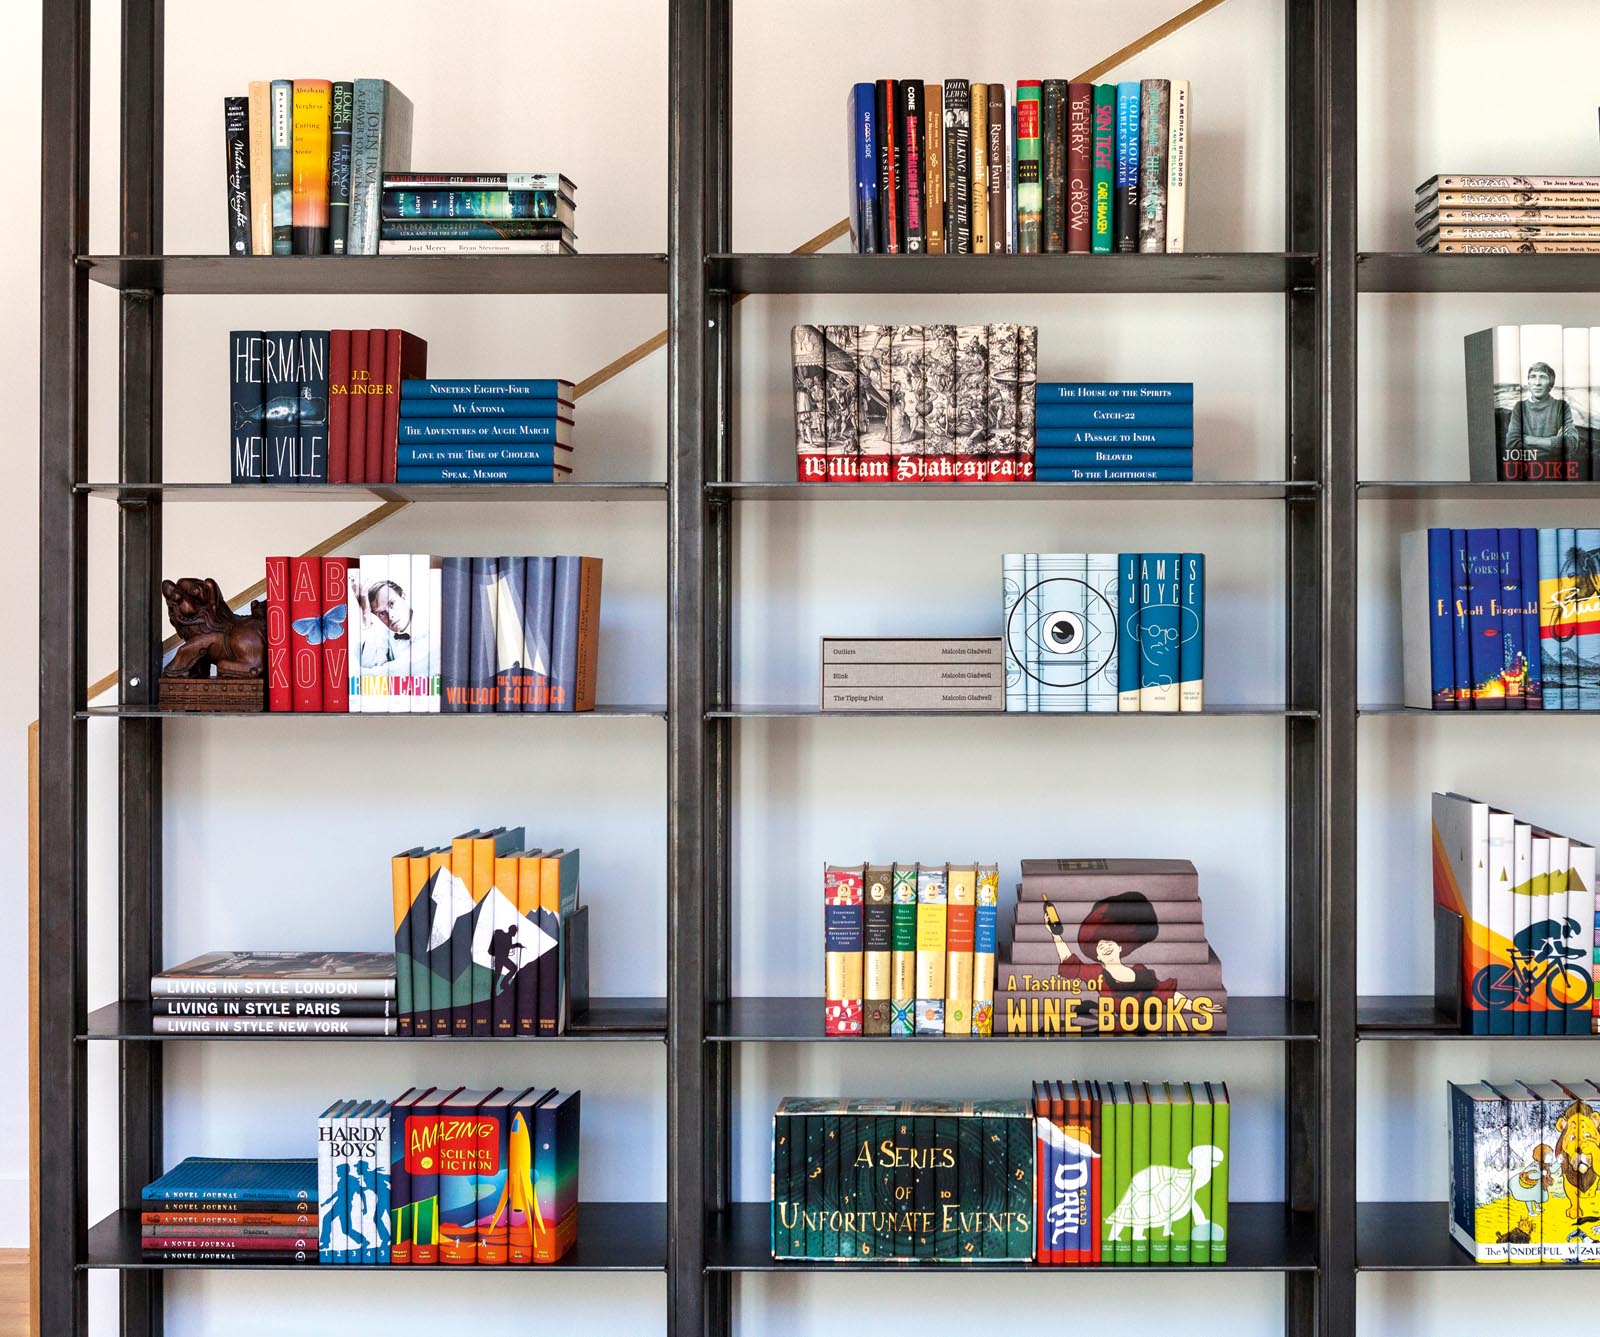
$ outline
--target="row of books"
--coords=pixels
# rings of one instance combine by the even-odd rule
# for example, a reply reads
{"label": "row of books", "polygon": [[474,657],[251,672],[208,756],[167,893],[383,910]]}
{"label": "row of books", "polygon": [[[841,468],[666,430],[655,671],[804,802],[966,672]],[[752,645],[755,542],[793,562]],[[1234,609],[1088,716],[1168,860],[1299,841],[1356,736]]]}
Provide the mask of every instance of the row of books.
{"label": "row of books", "polygon": [[1001,637],[853,638],[822,637],[821,641],[820,708],[825,711],[944,710],[967,712],[1005,710],[1005,660]]}
{"label": "row of books", "polygon": [[1031,477],[1034,442],[1034,387],[1037,377],[1037,327],[1000,323],[984,325],[796,325],[791,333],[798,481],[1014,481]]}
{"label": "row of books", "polygon": [[1583,1079],[1566,1081],[1504,1081],[1449,1084],[1450,1152],[1450,1236],[1479,1263],[1542,1264],[1600,1264],[1600,1183],[1595,1174],[1595,1157],[1600,1138],[1600,1083]]}
{"label": "row of books", "polygon": [[1496,326],[1465,337],[1465,374],[1470,478],[1474,481],[1561,482],[1590,480],[1600,475],[1600,327],[1530,324]]}
{"label": "row of books", "polygon": [[319,1116],[317,1134],[318,1261],[332,1265],[491,1265],[556,1263],[577,1238],[581,1093],[549,1089],[413,1087],[394,1100],[337,1100]]}
{"label": "row of books", "polygon": [[1432,794],[1432,878],[1436,914],[1459,917],[1461,929],[1461,1022],[1467,1033],[1513,1036],[1600,1032],[1600,1008],[1593,982],[1600,951],[1595,885],[1596,855],[1594,846],[1518,819],[1515,815],[1456,793]]}
{"label": "row of books", "polygon": [[341,81],[300,79],[250,82],[248,96],[224,98],[228,253],[232,255],[370,255],[378,253],[380,181],[385,173],[409,167],[413,113],[410,101],[385,79]]}
{"label": "row of books", "polygon": [[141,1259],[151,1263],[257,1262],[280,1265],[317,1263],[318,1180],[316,1159],[232,1159],[189,1157],[141,1190]]}
{"label": "row of books", "polygon": [[992,1031],[999,865],[897,864],[885,865],[827,865],[824,871],[825,1033],[829,1035],[990,1035]]}
{"label": "row of books", "polygon": [[1431,529],[1403,535],[1401,573],[1405,705],[1440,710],[1600,710],[1600,529]]}
{"label": "row of books", "polygon": [[598,655],[602,560],[594,557],[438,557],[424,554],[267,558],[267,708],[278,712],[420,713],[592,711]]}
{"label": "row of books", "polygon": [[427,342],[406,330],[232,331],[229,336],[230,394],[230,478],[233,483],[394,483],[401,435],[401,403],[406,379],[426,376]]}
{"label": "row of books", "polygon": [[1032,1100],[1036,1131],[1037,1231],[1036,1261],[1043,1265],[1210,1266],[1228,1262],[1231,1103],[1225,1082],[1104,1081],[1034,1081]]}
{"label": "row of books", "polygon": [[521,827],[468,831],[437,847],[412,847],[390,858],[398,1034],[414,1036],[528,1038],[564,1033],[570,1013],[569,967],[575,935],[587,926],[573,924],[580,913],[579,850],[529,848]]}
{"label": "row of books", "polygon": [[1101,84],[1053,79],[1019,81],[1011,98],[1004,83],[883,79],[852,85],[848,100],[852,189],[850,221],[856,251],[897,254],[1182,252],[1185,243],[1188,140],[1191,114],[1189,81],[1160,79]]}
{"label": "row of books", "polygon": [[451,393],[459,383],[424,379],[404,382],[399,405],[397,472],[397,483],[551,483],[571,478],[573,410],[572,382],[552,378],[522,383],[548,388],[552,393],[544,397],[462,396]]}
{"label": "row of books", "polygon": [[155,1034],[391,1035],[397,1033],[395,958],[389,953],[334,951],[215,951],[153,974],[150,982],[152,1029]]}
{"label": "row of books", "polygon": [[[1193,481],[1193,383],[1124,383],[1044,382],[1037,385],[1035,475],[1038,481],[1093,482]],[[1146,390],[1169,392],[1161,397],[1129,393]]]}
{"label": "row of books", "polygon": [[381,198],[378,253],[385,255],[447,255],[474,254],[575,255],[575,184],[559,172],[450,173],[385,173]]}
{"label": "row of books", "polygon": [[1600,176],[1491,176],[1445,175],[1432,177],[1417,188],[1414,215],[1417,248],[1425,252],[1473,254],[1557,253],[1578,254],[1600,251]]}
{"label": "row of books", "polygon": [[1204,706],[1205,555],[1189,553],[1012,554],[1002,558],[1006,711],[1033,712],[1199,712]]}

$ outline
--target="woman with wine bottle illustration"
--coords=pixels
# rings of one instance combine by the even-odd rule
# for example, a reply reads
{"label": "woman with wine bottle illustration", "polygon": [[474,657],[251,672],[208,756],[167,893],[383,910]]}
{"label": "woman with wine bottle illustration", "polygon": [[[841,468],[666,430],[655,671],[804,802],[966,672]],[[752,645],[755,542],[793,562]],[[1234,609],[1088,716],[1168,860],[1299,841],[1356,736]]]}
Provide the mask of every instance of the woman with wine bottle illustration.
{"label": "woman with wine bottle illustration", "polygon": [[1081,980],[1090,988],[1107,992],[1152,994],[1179,999],[1174,979],[1161,979],[1148,965],[1124,960],[1157,937],[1160,925],[1154,906],[1141,892],[1131,891],[1108,896],[1095,902],[1078,927],[1077,946],[1087,960],[1077,959],[1067,941],[1065,929],[1051,901],[1044,899],[1046,921],[1051,930],[1061,964],[1060,975]]}

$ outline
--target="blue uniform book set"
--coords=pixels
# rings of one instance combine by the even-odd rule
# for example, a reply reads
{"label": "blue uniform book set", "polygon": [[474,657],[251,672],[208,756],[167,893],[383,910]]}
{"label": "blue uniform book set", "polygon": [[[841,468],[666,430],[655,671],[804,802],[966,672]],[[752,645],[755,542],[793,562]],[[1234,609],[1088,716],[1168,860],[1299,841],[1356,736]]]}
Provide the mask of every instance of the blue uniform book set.
{"label": "blue uniform book set", "polygon": [[417,379],[400,382],[396,482],[401,483],[549,483],[567,480],[572,472],[573,383],[558,379],[507,381]]}
{"label": "blue uniform book set", "polygon": [[1035,475],[1039,481],[1086,482],[1193,482],[1193,383],[1164,382],[1040,382],[1037,388]]}

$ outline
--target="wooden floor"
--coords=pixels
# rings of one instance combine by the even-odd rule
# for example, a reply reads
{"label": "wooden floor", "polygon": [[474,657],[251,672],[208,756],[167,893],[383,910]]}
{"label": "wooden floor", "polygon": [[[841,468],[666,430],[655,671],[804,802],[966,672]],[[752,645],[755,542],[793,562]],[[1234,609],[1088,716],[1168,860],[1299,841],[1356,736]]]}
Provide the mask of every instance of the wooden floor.
{"label": "wooden floor", "polygon": [[0,1337],[21,1337],[29,1331],[29,1279],[28,1256],[26,1250],[0,1250]]}

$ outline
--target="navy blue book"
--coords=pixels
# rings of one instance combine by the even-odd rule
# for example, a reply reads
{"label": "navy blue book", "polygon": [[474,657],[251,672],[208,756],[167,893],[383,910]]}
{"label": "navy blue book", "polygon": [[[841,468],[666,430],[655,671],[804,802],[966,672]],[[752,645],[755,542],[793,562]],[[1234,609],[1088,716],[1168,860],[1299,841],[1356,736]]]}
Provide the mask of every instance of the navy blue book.
{"label": "navy blue book", "polygon": [[470,396],[448,397],[440,396],[406,397],[402,395],[399,411],[401,419],[424,418],[458,419],[483,417],[552,418],[561,417],[572,419],[572,405],[570,401],[553,398],[526,399],[503,396]]}
{"label": "navy blue book", "polygon": [[1179,665],[1180,672],[1179,709],[1184,712],[1200,712],[1204,706],[1205,558],[1203,554],[1185,553],[1181,559],[1181,587]]}
{"label": "navy blue book", "polygon": [[1504,565],[1499,531],[1495,529],[1472,529],[1467,532],[1468,617],[1470,630],[1470,672],[1474,710],[1503,710],[1506,706],[1503,672],[1506,665],[1505,624],[1500,604]]}
{"label": "navy blue book", "polygon": [[1091,467],[1053,466],[1035,467],[1035,481],[1043,482],[1193,482],[1192,470],[1184,467],[1168,467],[1146,468],[1138,466],[1104,465]]}
{"label": "navy blue book", "polygon": [[294,470],[298,450],[300,394],[300,384],[298,360],[299,331],[270,331],[263,334],[265,402],[264,413],[264,449],[263,480],[269,483],[286,483],[295,481]]}
{"label": "navy blue book", "polygon": [[397,484],[475,484],[502,483],[525,484],[530,483],[545,484],[561,482],[570,475],[570,470],[552,465],[418,465],[397,467]]}
{"label": "navy blue book", "polygon": [[464,713],[467,709],[470,660],[471,575],[469,558],[444,556],[441,560],[441,637],[440,652],[442,713]]}
{"label": "navy blue book", "polygon": [[143,1188],[141,1196],[145,1203],[254,1203],[311,1205],[317,1202],[317,1168],[315,1158],[293,1159],[240,1159],[190,1157]]}
{"label": "navy blue book", "polygon": [[1102,465],[1122,465],[1143,468],[1161,468],[1165,467],[1192,468],[1193,449],[1180,447],[1128,448],[1098,447],[1042,447],[1035,450],[1035,462],[1037,467],[1090,467]]}
{"label": "navy blue book", "polygon": [[495,705],[496,626],[496,591],[497,563],[494,557],[472,557],[470,561],[470,635],[468,665],[468,710],[473,713],[492,713]]}
{"label": "navy blue book", "polygon": [[301,483],[326,483],[328,479],[329,371],[329,331],[300,331],[298,348],[299,382],[299,427],[295,454],[294,481]]}
{"label": "navy blue book", "polygon": [[1113,237],[1116,251],[1120,253],[1137,252],[1139,247],[1140,179],[1140,125],[1141,89],[1138,81],[1124,81],[1117,84],[1116,148]]}
{"label": "navy blue book", "polygon": [[407,444],[462,444],[489,445],[512,444],[569,444],[571,422],[563,419],[515,417],[461,420],[403,417],[398,420],[398,442],[402,448]]}
{"label": "navy blue book", "polygon": [[1405,704],[1452,711],[1457,708],[1454,654],[1455,619],[1454,612],[1454,570],[1450,528],[1435,527],[1428,530],[1425,539],[1425,555],[1412,548],[1417,536],[1405,535],[1402,548],[1402,599],[1414,600],[1420,592],[1415,587],[1422,577],[1410,567],[1426,562],[1428,650],[1429,674],[1425,699],[1419,675],[1414,691],[1408,684]]}
{"label": "navy blue book", "polygon": [[1042,382],[1036,386],[1036,403],[1042,407],[1052,403],[1193,404],[1193,383],[1153,382]]}
{"label": "navy blue book", "polygon": [[[1527,709],[1526,687],[1528,678],[1528,665],[1537,643],[1531,645],[1525,640],[1524,611],[1526,596],[1522,574],[1520,528],[1500,529],[1501,573],[1500,614],[1503,621],[1503,642],[1505,658],[1505,687],[1506,709]],[[1533,581],[1536,586],[1536,567]]]}
{"label": "navy blue book", "polygon": [[354,86],[352,82],[335,81],[332,85],[328,204],[330,254],[347,255],[347,237],[350,208]]}
{"label": "navy blue book", "polygon": [[1543,654],[1539,615],[1540,583],[1539,530],[1535,528],[1518,529],[1523,591],[1523,641],[1528,661],[1526,688],[1526,709],[1543,710]]}
{"label": "navy blue book", "polygon": [[554,559],[550,689],[550,711],[574,711],[576,701],[579,619],[582,571],[582,558],[575,556],[559,556]]}
{"label": "navy blue book", "polygon": [[1121,447],[1193,447],[1193,432],[1191,428],[1048,428],[1040,426],[1036,432],[1036,447],[1073,447],[1096,446]]}
{"label": "navy blue book", "polygon": [[857,253],[873,253],[878,251],[877,222],[876,102],[874,85],[870,83],[853,84],[849,97],[848,121],[855,181],[852,202],[851,224]]}
{"label": "navy blue book", "polygon": [[1140,558],[1140,635],[1141,648],[1140,712],[1174,712],[1180,709],[1179,682],[1180,678],[1181,590],[1180,555],[1176,553],[1141,553]]}
{"label": "navy blue book", "polygon": [[1467,574],[1468,566],[1467,558],[1468,530],[1451,529],[1451,568],[1454,593],[1452,630],[1453,634],[1452,660],[1458,709],[1474,709],[1471,664],[1471,639],[1469,614],[1471,595]]}
{"label": "navy blue book", "polygon": [[506,445],[480,446],[456,444],[442,445],[427,445],[402,442],[397,447],[397,466],[401,468],[420,465],[471,464],[500,465],[570,465],[571,451],[553,444],[535,445]]}
{"label": "navy blue book", "polygon": [[523,622],[524,664],[531,678],[522,709],[526,712],[544,712],[550,710],[551,644],[554,602],[555,558],[532,556],[526,559]]}
{"label": "navy blue book", "polygon": [[261,482],[263,477],[265,388],[264,377],[264,339],[260,331],[232,331],[230,335],[230,417],[231,423],[230,478],[233,483]]}
{"label": "navy blue book", "polygon": [[1036,405],[1036,426],[1042,428],[1069,427],[1193,427],[1193,403],[1134,404],[1126,403],[1044,403]]}
{"label": "navy blue book", "polygon": [[402,380],[400,390],[402,401],[413,398],[465,398],[490,396],[514,399],[540,400],[554,398],[569,401],[573,398],[574,384],[570,381],[559,379],[464,379],[419,378]]}

